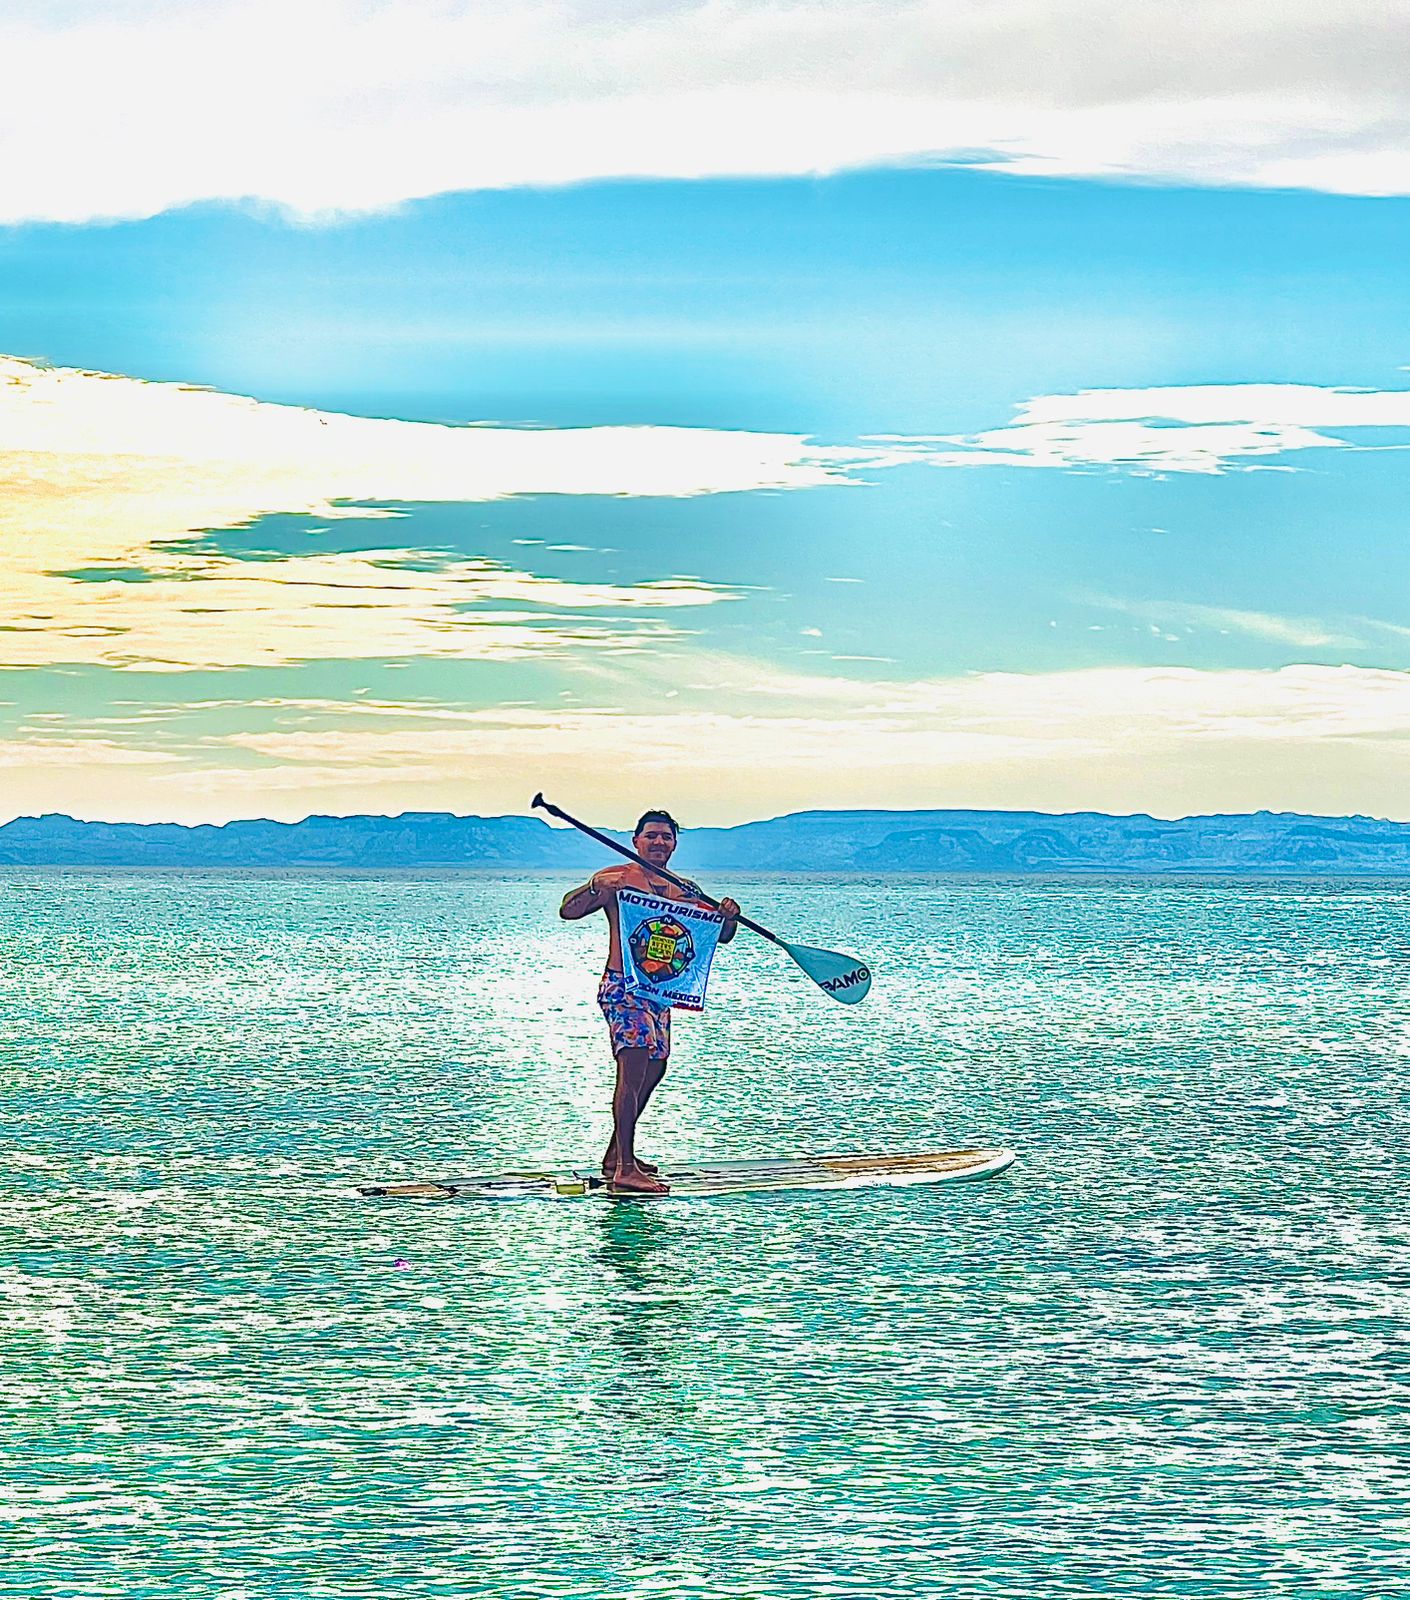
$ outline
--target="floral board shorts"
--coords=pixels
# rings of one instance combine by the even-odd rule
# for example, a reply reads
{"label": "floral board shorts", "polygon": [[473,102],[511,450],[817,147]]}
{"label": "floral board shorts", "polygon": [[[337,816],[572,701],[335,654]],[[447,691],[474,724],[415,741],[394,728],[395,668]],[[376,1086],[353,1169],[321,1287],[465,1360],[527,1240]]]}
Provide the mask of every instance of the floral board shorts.
{"label": "floral board shorts", "polygon": [[609,970],[604,973],[598,992],[598,1003],[608,1023],[614,1057],[627,1049],[646,1049],[649,1059],[665,1061],[670,1051],[670,1009],[627,991],[622,972]]}

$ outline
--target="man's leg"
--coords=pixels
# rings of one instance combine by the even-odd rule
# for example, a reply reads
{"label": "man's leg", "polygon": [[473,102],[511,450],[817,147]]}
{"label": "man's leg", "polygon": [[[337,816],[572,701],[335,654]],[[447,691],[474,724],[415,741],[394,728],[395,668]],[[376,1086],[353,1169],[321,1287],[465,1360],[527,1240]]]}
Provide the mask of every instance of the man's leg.
{"label": "man's leg", "polygon": [[[651,1096],[664,1077],[668,1063],[666,1059],[648,1058],[637,1108],[637,1121],[644,1111]],[[618,1142],[615,1127],[602,1163],[603,1175],[611,1179],[619,1165]],[[660,1167],[638,1155],[635,1163],[642,1171],[655,1175]]]}
{"label": "man's leg", "polygon": [[613,1100],[614,1138],[617,1155],[617,1168],[612,1180],[614,1187],[647,1193],[667,1193],[669,1188],[657,1178],[644,1170],[636,1158],[634,1145],[636,1126],[642,1107],[664,1071],[664,1063],[652,1063],[645,1049],[622,1049],[617,1058],[617,1077]]}
{"label": "man's leg", "polygon": [[668,1063],[666,1059],[658,1059],[653,1057],[648,1059],[647,1070],[639,1111],[644,1111],[649,1099],[664,1078]]}

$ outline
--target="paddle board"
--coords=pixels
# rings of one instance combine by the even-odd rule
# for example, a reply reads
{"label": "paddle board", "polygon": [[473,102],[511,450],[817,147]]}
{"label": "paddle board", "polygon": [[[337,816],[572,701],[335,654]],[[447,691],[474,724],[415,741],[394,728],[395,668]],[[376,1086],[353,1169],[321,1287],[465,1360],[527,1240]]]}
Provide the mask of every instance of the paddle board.
{"label": "paddle board", "polygon": [[616,1190],[595,1170],[570,1168],[518,1171],[431,1181],[400,1180],[359,1186],[358,1193],[367,1198],[448,1199],[673,1199],[798,1190],[835,1190],[879,1186],[894,1187],[988,1178],[1005,1171],[1016,1160],[1016,1152],[1000,1149],[970,1149],[912,1154],[850,1154],[753,1161],[725,1161],[663,1169],[661,1177],[671,1187],[668,1196]]}

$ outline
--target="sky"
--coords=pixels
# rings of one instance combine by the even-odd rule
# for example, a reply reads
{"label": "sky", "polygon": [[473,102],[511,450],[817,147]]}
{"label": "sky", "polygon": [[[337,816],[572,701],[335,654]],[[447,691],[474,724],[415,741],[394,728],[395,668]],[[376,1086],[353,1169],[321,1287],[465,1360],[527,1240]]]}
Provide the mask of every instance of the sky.
{"label": "sky", "polygon": [[1180,815],[1265,809],[1410,818],[1410,4],[1352,1],[1321,17],[1258,3],[655,3],[152,4],[152,0],[11,0],[0,26],[8,89],[0,108],[0,819],[46,812],[136,822],[366,812],[522,813],[535,792],[613,826],[656,804],[702,826],[815,808],[981,806]]}

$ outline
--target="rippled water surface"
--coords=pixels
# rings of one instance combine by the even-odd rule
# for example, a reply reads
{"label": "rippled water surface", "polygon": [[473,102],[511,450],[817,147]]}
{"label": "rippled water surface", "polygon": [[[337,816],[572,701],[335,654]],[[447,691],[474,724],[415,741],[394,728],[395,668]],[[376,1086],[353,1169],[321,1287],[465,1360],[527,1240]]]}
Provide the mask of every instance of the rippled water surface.
{"label": "rippled water surface", "polygon": [[744,881],[738,896],[784,934],[863,953],[879,975],[864,1007],[838,1007],[749,935],[723,955],[706,1015],[677,1019],[677,1058],[645,1125],[644,1149],[667,1158],[1011,1144],[1023,1157],[1005,1178],[970,1186],[646,1203],[373,1203],[351,1197],[354,1181],[596,1158],[607,1136],[610,1063],[593,1001],[603,928],[553,916],[563,885],[533,878],[42,874],[0,874],[0,1030],[6,1160],[0,1203],[0,1593],[25,1596],[398,1597],[977,1596],[1386,1596],[1403,1590],[1408,1520],[1407,888],[1388,885],[1038,880]]}

